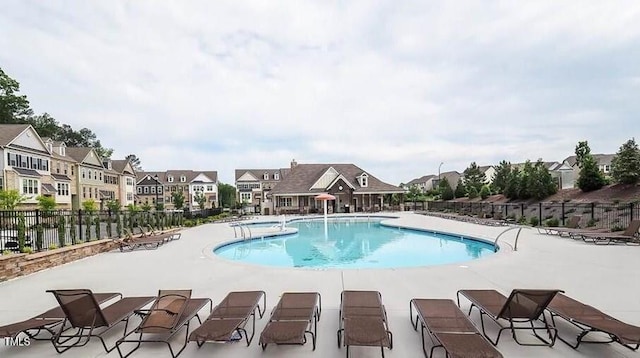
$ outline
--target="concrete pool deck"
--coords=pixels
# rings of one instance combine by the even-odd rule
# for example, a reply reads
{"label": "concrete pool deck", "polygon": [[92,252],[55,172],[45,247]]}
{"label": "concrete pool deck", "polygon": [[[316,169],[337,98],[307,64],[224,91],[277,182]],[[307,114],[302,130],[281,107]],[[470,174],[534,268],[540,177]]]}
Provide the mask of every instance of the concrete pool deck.
{"label": "concrete pool deck", "polygon": [[[190,342],[180,357],[345,357],[345,348],[337,348],[336,337],[340,292],[345,289],[380,290],[389,316],[389,324],[394,336],[394,349],[384,351],[387,357],[423,357],[420,334],[414,331],[409,320],[409,301],[413,298],[454,298],[458,289],[493,288],[507,295],[514,288],[558,288],[575,298],[592,305],[627,323],[640,326],[640,272],[639,267],[640,247],[620,245],[598,246],[580,241],[539,234],[535,229],[524,229],[520,235],[517,252],[512,249],[516,232],[506,233],[500,240],[501,251],[495,255],[458,264],[400,269],[329,269],[323,270],[263,267],[224,260],[211,254],[212,248],[234,238],[234,229],[224,222],[183,229],[180,240],[165,245],[156,250],[127,252],[109,252],[37,273],[0,283],[0,326],[29,318],[56,305],[56,301],[46,289],[89,288],[96,292],[121,292],[126,296],[142,296],[155,295],[159,289],[193,288],[193,297],[209,297],[216,305],[229,291],[248,290],[264,290],[267,295],[267,314],[256,322],[256,338],[248,348],[244,343],[206,344],[201,348]],[[264,353],[258,344],[259,334],[267,322],[270,311],[284,291],[319,291],[322,296],[322,316],[318,326],[317,349],[312,352],[310,343],[303,346],[269,346]],[[631,351],[618,344],[582,344],[577,351],[558,341],[552,348],[518,346],[506,331],[496,348],[506,357],[640,357],[640,353]],[[484,226],[407,213],[393,213],[400,218],[391,221],[398,225],[442,231],[492,240],[506,228]],[[0,357],[54,357],[58,355],[49,342],[36,341],[27,347],[8,347],[0,340]],[[97,338],[86,346],[69,350],[64,357],[118,357],[117,352],[105,353]],[[132,357],[170,357],[167,345],[145,344]],[[380,349],[366,347],[353,347],[351,357],[380,357]],[[577,332],[564,323],[557,326],[565,336],[574,337]],[[107,339],[111,344],[122,331],[122,326],[114,329]],[[496,326],[489,322],[486,329],[495,337]],[[479,318],[475,310],[471,319],[479,325]],[[174,346],[180,344],[181,335],[174,337]],[[463,311],[470,306],[463,300]],[[444,357],[441,350],[434,356]]]}

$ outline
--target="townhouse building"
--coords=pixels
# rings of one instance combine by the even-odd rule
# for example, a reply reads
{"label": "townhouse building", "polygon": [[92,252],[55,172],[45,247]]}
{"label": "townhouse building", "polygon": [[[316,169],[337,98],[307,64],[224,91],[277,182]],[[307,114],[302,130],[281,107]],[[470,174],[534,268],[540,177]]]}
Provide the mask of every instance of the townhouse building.
{"label": "townhouse building", "polygon": [[167,171],[141,171],[136,173],[136,197],[135,201],[137,205],[147,204],[151,205],[162,204],[165,209],[175,209],[175,205],[173,197],[173,193],[182,193],[184,200],[184,208],[191,210],[196,210],[200,208],[196,198],[201,194],[205,199],[205,208],[213,208],[218,207],[218,180],[217,171],[170,170]]}
{"label": "townhouse building", "polygon": [[30,207],[36,207],[37,203],[36,199],[39,195],[56,196],[56,186],[58,182],[51,177],[50,167],[51,163],[51,155],[46,145],[31,125],[25,124],[0,124],[0,189],[16,189],[25,199],[21,206]]}
{"label": "townhouse building", "polygon": [[249,210],[255,213],[260,213],[264,215],[269,215],[273,210],[271,194],[272,189],[286,176],[289,171],[288,167],[280,169],[235,169],[236,200],[244,205]]}
{"label": "townhouse building", "polygon": [[55,141],[50,138],[42,138],[51,154],[51,177],[55,180],[56,194],[56,203],[59,209],[72,209],[73,198],[77,196],[77,188],[75,185],[76,180],[75,171],[75,160],[66,155],[66,146],[64,142]]}

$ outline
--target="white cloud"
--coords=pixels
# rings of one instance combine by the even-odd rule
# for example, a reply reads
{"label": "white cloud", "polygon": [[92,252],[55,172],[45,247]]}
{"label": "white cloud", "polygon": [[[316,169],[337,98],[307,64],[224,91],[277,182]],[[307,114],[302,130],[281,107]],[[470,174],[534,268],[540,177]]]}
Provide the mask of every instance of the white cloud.
{"label": "white cloud", "polygon": [[396,184],[435,171],[441,161],[445,170],[463,170],[472,160],[482,164],[531,159],[560,160],[572,153],[577,140],[590,140],[593,152],[613,152],[631,135],[627,131],[640,109],[637,99],[640,26],[640,4],[634,1],[588,3],[573,1],[501,2],[485,1],[423,2],[367,1],[292,2],[260,1],[173,2],[131,1],[42,2],[11,1],[0,15],[0,32],[13,35],[0,37],[0,66],[19,82],[36,112],[48,112],[61,122],[94,130],[104,145],[115,149],[117,157],[136,152],[146,169],[188,168],[218,170],[221,180],[232,182],[235,167],[286,167],[294,157],[300,162],[354,162],[379,177]]}

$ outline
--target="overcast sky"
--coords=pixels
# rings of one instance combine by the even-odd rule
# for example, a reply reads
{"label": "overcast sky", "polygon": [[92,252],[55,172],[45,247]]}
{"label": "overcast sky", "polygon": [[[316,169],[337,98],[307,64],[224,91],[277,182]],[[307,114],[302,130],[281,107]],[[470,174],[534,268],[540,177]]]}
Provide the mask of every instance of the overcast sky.
{"label": "overcast sky", "polygon": [[135,152],[146,170],[186,169],[217,170],[221,181],[233,184],[235,168],[286,168],[294,157],[300,163],[354,163],[382,180],[395,184],[438,171],[463,170],[472,160],[483,166],[505,159],[514,162],[530,160],[560,161],[573,153],[577,141],[588,140],[593,153],[615,153],[621,144],[640,132],[640,1],[371,1],[140,1],[46,1],[4,0],[0,14],[0,67],[20,84],[36,113],[48,112],[60,122],[93,130],[104,146],[114,148],[114,160]]}

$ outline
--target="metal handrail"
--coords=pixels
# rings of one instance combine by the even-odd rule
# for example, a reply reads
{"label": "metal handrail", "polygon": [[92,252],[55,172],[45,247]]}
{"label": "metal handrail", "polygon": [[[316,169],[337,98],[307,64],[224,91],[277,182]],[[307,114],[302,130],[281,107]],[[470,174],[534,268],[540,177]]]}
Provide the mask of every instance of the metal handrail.
{"label": "metal handrail", "polygon": [[494,249],[496,253],[497,251],[497,244],[500,237],[507,232],[514,230],[518,230],[515,241],[514,246],[514,251],[517,251],[517,246],[520,233],[523,228],[530,228],[527,226],[514,226],[506,229],[499,234],[496,238],[494,242]]}

